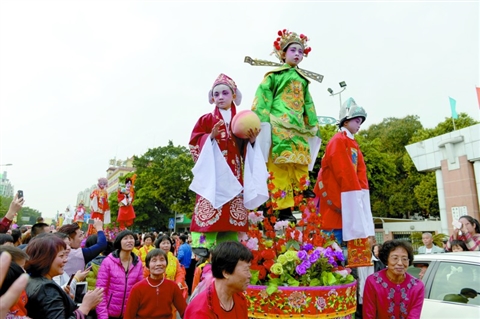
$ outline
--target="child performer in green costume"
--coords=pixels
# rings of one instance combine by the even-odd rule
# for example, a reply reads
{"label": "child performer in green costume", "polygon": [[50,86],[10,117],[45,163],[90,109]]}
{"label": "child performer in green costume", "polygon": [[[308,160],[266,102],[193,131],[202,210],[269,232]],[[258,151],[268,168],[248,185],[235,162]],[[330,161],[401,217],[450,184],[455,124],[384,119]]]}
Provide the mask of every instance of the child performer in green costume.
{"label": "child performer in green costume", "polygon": [[301,194],[305,197],[314,197],[314,193],[307,189],[310,184],[308,171],[312,169],[320,147],[321,141],[318,128],[318,121],[314,104],[309,91],[307,76],[319,81],[324,77],[317,74],[298,68],[299,63],[307,56],[311,50],[307,45],[308,37],[302,34],[296,34],[285,29],[278,32],[274,45],[274,53],[283,64],[252,60],[248,56],[245,62],[255,65],[278,65],[279,67],[267,73],[257,90],[252,109],[259,117],[262,124],[262,129],[257,141],[261,145],[270,175],[268,185],[271,203],[280,220],[296,221],[291,209],[296,205],[294,197]]}

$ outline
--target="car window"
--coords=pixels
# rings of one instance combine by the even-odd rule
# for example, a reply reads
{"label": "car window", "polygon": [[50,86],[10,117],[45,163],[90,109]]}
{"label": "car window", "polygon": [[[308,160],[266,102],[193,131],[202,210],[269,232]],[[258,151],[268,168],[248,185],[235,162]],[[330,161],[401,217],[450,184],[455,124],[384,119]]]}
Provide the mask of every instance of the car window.
{"label": "car window", "polygon": [[477,292],[480,292],[480,266],[471,264],[456,262],[441,262],[434,276],[429,296],[430,299],[460,303],[480,305],[480,297]]}

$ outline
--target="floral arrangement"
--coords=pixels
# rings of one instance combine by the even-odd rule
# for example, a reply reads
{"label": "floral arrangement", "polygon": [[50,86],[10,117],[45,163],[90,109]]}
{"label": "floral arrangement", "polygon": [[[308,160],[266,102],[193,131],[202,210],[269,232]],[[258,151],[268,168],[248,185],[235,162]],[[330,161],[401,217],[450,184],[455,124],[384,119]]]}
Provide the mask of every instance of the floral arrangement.
{"label": "floral arrangement", "polygon": [[252,277],[251,285],[265,285],[267,294],[271,295],[284,286],[332,286],[353,283],[354,279],[349,270],[340,265],[344,258],[342,250],[335,241],[333,236],[328,236],[319,229],[319,217],[316,212],[316,206],[313,200],[305,201],[301,195],[295,198],[296,205],[302,212],[302,219],[296,226],[285,221],[277,221],[270,207],[265,217],[262,212],[250,212],[249,217],[249,230],[239,238],[252,251],[254,258],[251,264]]}

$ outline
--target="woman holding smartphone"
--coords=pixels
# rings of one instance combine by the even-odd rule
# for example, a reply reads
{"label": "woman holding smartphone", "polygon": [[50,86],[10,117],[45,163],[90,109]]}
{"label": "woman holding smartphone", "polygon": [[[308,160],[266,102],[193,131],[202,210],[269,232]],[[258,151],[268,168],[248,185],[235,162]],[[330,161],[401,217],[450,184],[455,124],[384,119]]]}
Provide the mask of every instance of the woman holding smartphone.
{"label": "woman holding smartphone", "polygon": [[26,290],[28,301],[26,308],[29,316],[33,319],[56,318],[79,319],[84,319],[90,310],[94,308],[102,299],[103,295],[103,289],[97,289],[87,292],[81,305],[77,306],[64,290],[53,281],[53,277],[63,274],[66,261],[66,250],[67,246],[63,240],[58,237],[51,234],[47,234],[33,238],[27,247],[26,252],[30,258],[27,262],[25,268],[30,277]]}
{"label": "woman holding smartphone", "polygon": [[452,242],[455,240],[463,240],[465,243],[469,251],[480,251],[480,225],[479,221],[472,217],[467,215],[459,217],[458,223],[454,227],[454,231],[452,235],[447,243],[446,248],[447,251],[452,251]]}

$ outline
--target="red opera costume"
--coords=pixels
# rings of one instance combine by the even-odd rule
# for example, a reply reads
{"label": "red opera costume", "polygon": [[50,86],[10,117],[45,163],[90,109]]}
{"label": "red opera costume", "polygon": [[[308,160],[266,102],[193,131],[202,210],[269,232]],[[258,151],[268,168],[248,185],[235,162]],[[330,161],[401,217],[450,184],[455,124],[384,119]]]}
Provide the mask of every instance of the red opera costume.
{"label": "red opera costume", "polygon": [[[322,168],[318,175],[317,181],[314,191],[320,199],[320,211],[323,229],[342,229],[342,218],[341,209],[342,205],[341,198],[341,192],[358,191],[364,189],[368,189],[368,183],[363,155],[360,150],[356,141],[349,138],[346,132],[342,131],[334,135],[328,144],[326,152],[329,152],[332,156],[326,157],[322,160]],[[352,178],[352,176],[357,176],[357,178]]]}
{"label": "red opera costume", "polygon": [[[197,195],[194,215],[192,219],[191,231],[202,232],[247,231],[248,229],[247,211],[243,202],[243,198],[240,194],[218,209],[215,209],[210,202],[201,196]],[[243,150],[242,140],[235,137],[232,133],[231,128],[224,123],[219,129],[225,131],[215,139],[226,161],[232,172],[239,182],[243,185],[242,169],[243,165],[243,159],[241,150]],[[212,113],[204,114],[198,121],[193,130],[189,144],[191,153],[196,163],[206,141],[210,142],[210,134],[213,126],[223,118],[216,106]],[[236,107],[232,104],[231,109],[231,119],[236,115]]]}
{"label": "red opera costume", "polygon": [[77,207],[75,211],[75,213],[73,222],[77,223],[80,227],[81,228],[83,224],[84,220],[85,210],[83,202],[80,202]]}
{"label": "red opera costume", "polygon": [[354,134],[358,132],[367,115],[364,109],[358,106],[353,99],[349,98],[342,107],[340,113],[340,131],[328,142],[314,190],[316,197],[319,201],[319,211],[321,218],[321,229],[328,231],[333,231],[339,242],[346,241],[348,250],[347,259],[349,267],[358,267],[371,266],[371,252],[368,237],[375,235],[371,210],[368,180],[366,167],[363,156],[358,144],[354,138]]}
{"label": "red opera costume", "polygon": [[[108,222],[105,219],[105,215],[109,216],[110,212],[109,210],[108,195],[106,188],[108,183],[106,178],[100,178],[98,181],[98,188],[94,189],[90,195],[90,201],[91,215],[90,219],[98,218],[103,222],[107,223],[111,222],[110,221],[108,216]],[[88,236],[97,232],[91,223],[88,228]]]}
{"label": "red opera costume", "polygon": [[132,205],[134,200],[135,193],[134,188],[134,183],[136,178],[135,174],[131,179],[129,178],[126,179],[126,187],[122,189],[120,187],[118,190],[117,196],[119,207],[117,221],[121,230],[123,230],[127,227],[131,226],[136,216]]}
{"label": "red opera costume", "polygon": [[236,106],[241,103],[241,93],[232,79],[224,74],[219,74],[208,94],[210,104],[215,103],[216,107],[213,111],[200,117],[192,131],[189,146],[195,165],[192,170],[193,178],[189,188],[197,194],[191,227],[192,235],[192,247],[200,247],[209,248],[223,241],[232,240],[238,240],[238,232],[244,232],[248,230],[248,209],[253,209],[265,202],[268,197],[268,190],[265,182],[268,176],[260,148],[252,144],[259,132],[258,128],[245,133],[249,137],[241,138],[233,134],[232,126],[238,128],[235,123],[244,123],[240,114],[240,119],[236,119],[237,111]]}

